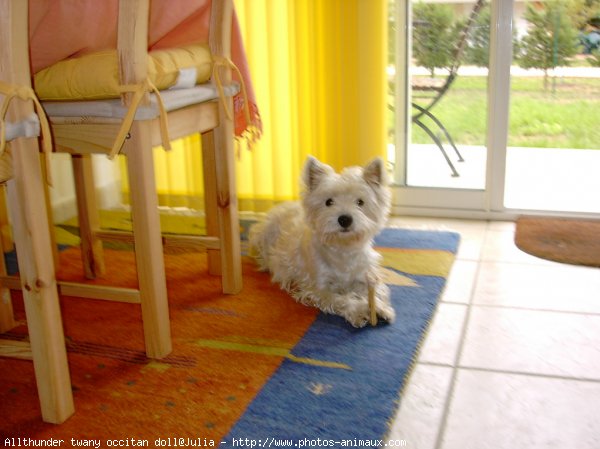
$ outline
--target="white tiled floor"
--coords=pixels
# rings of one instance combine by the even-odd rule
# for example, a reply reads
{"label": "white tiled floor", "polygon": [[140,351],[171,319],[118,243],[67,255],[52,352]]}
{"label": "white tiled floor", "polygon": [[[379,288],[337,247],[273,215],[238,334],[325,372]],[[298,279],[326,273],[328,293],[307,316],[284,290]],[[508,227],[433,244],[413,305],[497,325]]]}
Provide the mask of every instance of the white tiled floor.
{"label": "white tiled floor", "polygon": [[454,230],[460,233],[462,242],[446,288],[405,390],[389,438],[406,440],[406,447],[420,449],[549,448],[600,449],[600,269],[559,264],[536,258],[521,251],[514,245],[514,223],[418,218],[395,218],[391,225],[405,228]]}

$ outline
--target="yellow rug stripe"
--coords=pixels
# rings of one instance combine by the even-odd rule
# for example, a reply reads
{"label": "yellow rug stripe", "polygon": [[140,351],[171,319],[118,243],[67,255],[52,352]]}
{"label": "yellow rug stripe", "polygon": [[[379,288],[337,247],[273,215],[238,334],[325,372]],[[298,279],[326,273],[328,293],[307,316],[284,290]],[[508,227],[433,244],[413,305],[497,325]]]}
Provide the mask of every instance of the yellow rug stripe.
{"label": "yellow rug stripe", "polygon": [[207,348],[213,349],[230,350],[254,353],[266,355],[285,357],[289,354],[289,350],[285,348],[264,346],[222,341],[204,339],[196,340],[196,345]]}
{"label": "yellow rug stripe", "polygon": [[228,350],[247,352],[265,355],[284,357],[291,361],[296,363],[340,369],[351,370],[351,367],[345,364],[336,362],[326,361],[296,356],[291,354],[287,348],[264,346],[214,340],[206,339],[195,340],[195,344],[201,347],[213,349]]}
{"label": "yellow rug stripe", "polygon": [[335,362],[323,361],[315,359],[300,357],[295,356],[291,354],[289,354],[285,357],[289,360],[293,362],[310,365],[317,366],[333,368],[349,370],[353,370],[350,366],[346,364]]}
{"label": "yellow rug stripe", "polygon": [[406,249],[377,248],[378,252],[383,256],[382,265],[386,267],[390,267],[409,274],[447,277],[454,261],[454,255],[448,251],[438,250],[428,250],[420,249],[416,250]]}

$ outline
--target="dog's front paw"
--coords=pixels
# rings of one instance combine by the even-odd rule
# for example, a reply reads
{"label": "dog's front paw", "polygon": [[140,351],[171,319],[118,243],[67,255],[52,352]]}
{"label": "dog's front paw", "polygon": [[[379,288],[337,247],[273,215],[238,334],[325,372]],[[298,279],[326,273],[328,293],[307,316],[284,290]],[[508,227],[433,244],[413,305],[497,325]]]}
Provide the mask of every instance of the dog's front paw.
{"label": "dog's front paw", "polygon": [[363,301],[355,300],[353,302],[353,307],[347,309],[341,312],[341,314],[353,327],[357,328],[361,328],[365,326],[369,322],[370,316],[370,311],[367,303]]}
{"label": "dog's front paw", "polygon": [[376,308],[377,317],[389,323],[393,323],[396,315],[395,311],[391,305],[378,302]]}
{"label": "dog's front paw", "polygon": [[368,322],[369,318],[364,316],[360,316],[358,317],[350,318],[346,317],[346,319],[352,326],[356,328],[360,328],[365,327]]}
{"label": "dog's front paw", "polygon": [[[348,322],[353,326],[357,328],[361,328],[367,325],[370,321],[370,310],[367,306],[361,310],[357,310],[351,315],[345,317]],[[378,302],[376,305],[376,314],[378,318],[384,321],[389,323],[393,323],[395,319],[395,312],[391,305]]]}
{"label": "dog's front paw", "polygon": [[[368,302],[363,300],[355,300],[353,303],[353,307],[347,308],[340,313],[351,325],[357,328],[361,328],[367,325],[370,321],[371,314]],[[396,316],[395,311],[389,302],[385,302],[377,298],[375,305],[377,318],[389,323],[394,322]]]}
{"label": "dog's front paw", "polygon": [[376,313],[379,318],[389,323],[394,322],[396,314],[391,304],[390,297],[390,290],[388,286],[383,283],[379,283],[376,287],[376,302],[375,300]]}

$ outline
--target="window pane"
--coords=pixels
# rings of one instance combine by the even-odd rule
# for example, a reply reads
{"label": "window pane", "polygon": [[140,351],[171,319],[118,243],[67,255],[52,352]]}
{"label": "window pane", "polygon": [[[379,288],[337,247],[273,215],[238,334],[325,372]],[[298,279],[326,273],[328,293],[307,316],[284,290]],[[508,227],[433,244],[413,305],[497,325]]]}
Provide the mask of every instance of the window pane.
{"label": "window pane", "polygon": [[600,2],[558,0],[550,2],[515,2],[514,15],[518,37],[511,74],[510,126],[507,155],[505,205],[510,208],[585,212],[600,212],[600,125]]}
{"label": "window pane", "polygon": [[[449,0],[443,1],[411,1],[410,33],[411,53],[408,75],[410,90],[407,113],[409,122],[408,143],[406,153],[406,183],[410,186],[442,187],[476,189],[485,189],[486,153],[488,52],[489,42],[489,8],[484,1],[458,2]],[[395,2],[397,8],[405,2]]]}

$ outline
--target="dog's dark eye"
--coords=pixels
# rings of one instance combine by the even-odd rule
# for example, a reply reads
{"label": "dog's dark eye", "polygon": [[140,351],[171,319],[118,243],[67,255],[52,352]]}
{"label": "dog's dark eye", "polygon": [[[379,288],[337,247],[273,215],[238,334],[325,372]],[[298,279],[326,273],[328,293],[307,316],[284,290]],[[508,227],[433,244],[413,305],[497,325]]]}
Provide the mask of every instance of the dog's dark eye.
{"label": "dog's dark eye", "polygon": [[362,199],[358,199],[356,202],[356,204],[360,207],[362,207],[364,205],[364,201]]}
{"label": "dog's dark eye", "polygon": [[334,200],[330,198],[326,200],[325,205],[328,207],[332,206],[334,204]]}

